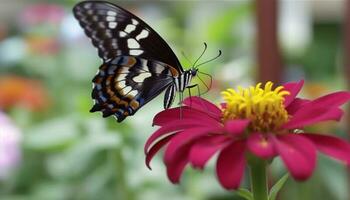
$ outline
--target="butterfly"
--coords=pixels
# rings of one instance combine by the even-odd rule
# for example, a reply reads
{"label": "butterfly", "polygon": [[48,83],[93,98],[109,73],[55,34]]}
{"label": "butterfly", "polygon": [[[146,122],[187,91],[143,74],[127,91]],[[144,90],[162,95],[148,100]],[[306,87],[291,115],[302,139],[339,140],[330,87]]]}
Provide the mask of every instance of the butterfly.
{"label": "butterfly", "polygon": [[128,11],[118,6],[108,2],[102,1],[84,1],[77,4],[73,9],[74,16],[78,20],[80,25],[84,30],[86,35],[91,39],[92,43],[98,50],[98,55],[103,61],[96,76],[92,79],[93,84],[92,97],[95,103],[89,112],[101,111],[104,118],[113,115],[119,123],[127,117],[133,115],[143,106],[164,91],[165,91],[163,108],[168,109],[172,104],[178,91],[181,95],[187,87],[194,87],[190,85],[191,79],[197,75],[198,68],[194,67],[188,70],[184,70],[175,54],[161,36],[142,20]]}

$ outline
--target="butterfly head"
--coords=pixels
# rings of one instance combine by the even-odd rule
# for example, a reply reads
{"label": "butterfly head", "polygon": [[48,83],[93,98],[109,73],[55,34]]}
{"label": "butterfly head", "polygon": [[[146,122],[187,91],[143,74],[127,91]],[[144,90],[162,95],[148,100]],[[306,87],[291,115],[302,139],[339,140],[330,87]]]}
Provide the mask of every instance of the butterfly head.
{"label": "butterfly head", "polygon": [[198,70],[199,69],[194,67],[190,69],[190,72],[193,78],[194,77],[197,75]]}
{"label": "butterfly head", "polygon": [[[191,74],[192,77],[196,77],[198,78],[200,82],[202,82],[207,89],[204,93],[202,93],[200,94],[204,94],[207,92],[208,92],[211,87],[212,83],[212,76],[209,74],[199,71],[199,68],[200,66],[212,61],[216,59],[221,56],[222,53],[220,49],[218,55],[213,58],[203,62],[199,64],[196,63],[201,59],[201,58],[204,54],[207,49],[207,45],[208,44],[204,43],[204,49],[201,54],[197,59],[192,65],[191,69],[188,70],[187,73]],[[199,75],[199,74],[204,75],[210,78],[210,81],[209,85],[206,84]],[[183,56],[191,63],[191,62],[184,53],[185,52],[182,52]]]}

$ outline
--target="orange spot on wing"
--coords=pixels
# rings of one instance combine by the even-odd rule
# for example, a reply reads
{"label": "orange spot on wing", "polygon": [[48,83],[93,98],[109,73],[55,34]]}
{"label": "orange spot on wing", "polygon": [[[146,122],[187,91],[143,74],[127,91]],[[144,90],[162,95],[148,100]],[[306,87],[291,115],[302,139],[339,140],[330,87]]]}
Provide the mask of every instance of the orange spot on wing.
{"label": "orange spot on wing", "polygon": [[127,66],[132,67],[136,62],[136,58],[132,57],[130,57],[129,56],[128,61],[126,65]]}
{"label": "orange spot on wing", "polygon": [[119,103],[120,99],[121,98],[119,98],[114,95],[111,97],[111,100],[115,102],[115,103]]}
{"label": "orange spot on wing", "polygon": [[168,64],[169,70],[170,68],[171,73],[174,77],[178,77],[179,74],[177,70],[173,67],[169,65]]}
{"label": "orange spot on wing", "polygon": [[100,66],[100,70],[102,71],[106,70],[108,66],[103,64],[103,65]]}
{"label": "orange spot on wing", "polygon": [[129,105],[127,101],[120,100],[122,101],[118,102],[118,105],[122,105],[126,107]]}
{"label": "orange spot on wing", "polygon": [[104,80],[100,77],[96,77],[98,78],[95,78],[93,82],[98,84],[102,83],[102,80]]}
{"label": "orange spot on wing", "polygon": [[134,100],[133,99],[130,103],[130,105],[133,109],[134,110],[135,110],[140,106],[138,101]]}

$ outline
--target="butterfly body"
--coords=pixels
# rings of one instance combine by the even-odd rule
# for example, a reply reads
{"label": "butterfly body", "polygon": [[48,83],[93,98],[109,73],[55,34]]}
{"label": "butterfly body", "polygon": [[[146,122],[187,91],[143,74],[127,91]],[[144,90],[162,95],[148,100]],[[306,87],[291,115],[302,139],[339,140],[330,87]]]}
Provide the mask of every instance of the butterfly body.
{"label": "butterfly body", "polygon": [[104,61],[93,80],[93,84],[92,97],[95,103],[90,112],[101,111],[104,117],[115,116],[118,122],[123,121],[126,117],[134,114],[144,105],[164,91],[165,91],[164,102],[164,109],[170,108],[177,92],[183,92],[190,84],[192,77],[196,75],[198,69],[194,68],[184,71],[176,56],[166,42],[150,27],[138,17],[120,7],[108,2],[100,1],[84,1],[76,5],[73,10],[74,15],[87,35],[91,40],[93,45],[97,48],[99,57]]}

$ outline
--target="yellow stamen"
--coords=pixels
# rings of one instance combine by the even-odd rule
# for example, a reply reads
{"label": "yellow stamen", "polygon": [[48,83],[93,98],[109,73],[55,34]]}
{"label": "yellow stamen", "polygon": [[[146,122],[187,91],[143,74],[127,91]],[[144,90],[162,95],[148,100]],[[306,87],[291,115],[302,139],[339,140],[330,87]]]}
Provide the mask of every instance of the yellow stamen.
{"label": "yellow stamen", "polygon": [[236,90],[232,89],[228,89],[222,92],[223,97],[226,102],[226,107],[223,111],[223,119],[224,121],[232,119],[250,119],[251,121],[249,127],[250,131],[254,131],[265,132],[273,131],[277,129],[288,120],[288,114],[283,105],[284,97],[290,94],[288,91],[284,90],[284,86],[280,86],[274,89],[273,88],[273,82],[267,82],[263,88],[261,83],[258,83],[255,87],[243,88],[239,86]]}

